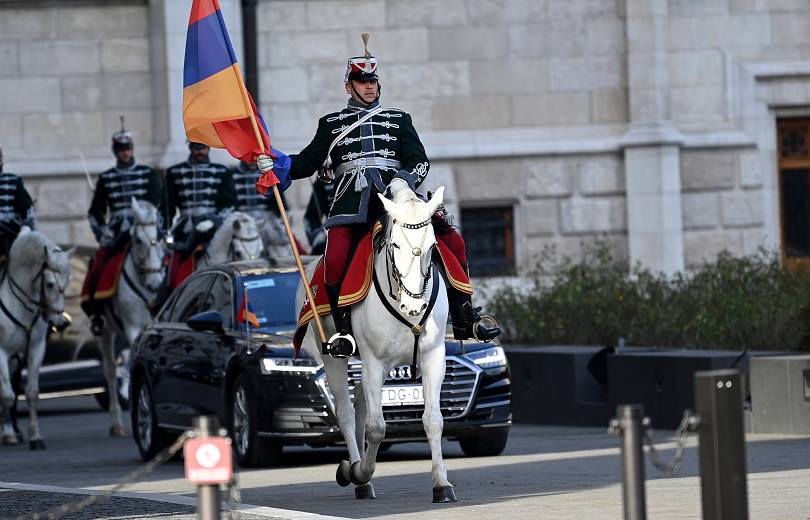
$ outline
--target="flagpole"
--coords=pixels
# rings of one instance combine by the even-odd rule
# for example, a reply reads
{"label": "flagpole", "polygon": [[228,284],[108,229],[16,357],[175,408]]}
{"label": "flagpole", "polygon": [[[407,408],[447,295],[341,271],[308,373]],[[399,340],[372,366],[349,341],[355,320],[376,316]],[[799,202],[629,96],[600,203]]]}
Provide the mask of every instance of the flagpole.
{"label": "flagpole", "polygon": [[249,307],[248,290],[248,285],[246,281],[243,284],[243,288],[244,318],[246,329],[246,351],[249,356],[252,352],[251,350],[250,339],[250,322],[248,318]]}
{"label": "flagpole", "polygon": [[[327,342],[322,322],[318,313],[314,297],[303,265],[297,249],[295,241],[281,195],[277,183],[272,186],[273,192],[288,238],[305,291],[306,295],[321,342],[325,344]],[[241,73],[237,72],[244,102],[248,113],[257,142],[261,151],[267,152],[252,108],[247,96],[247,91],[242,78]]]}

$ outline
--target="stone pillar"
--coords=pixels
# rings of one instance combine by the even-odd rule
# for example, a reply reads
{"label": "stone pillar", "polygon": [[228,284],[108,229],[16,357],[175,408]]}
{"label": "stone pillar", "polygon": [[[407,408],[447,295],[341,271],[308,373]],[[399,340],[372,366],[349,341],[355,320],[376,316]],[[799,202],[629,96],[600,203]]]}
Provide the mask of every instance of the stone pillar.
{"label": "stone pillar", "polygon": [[[191,3],[187,0],[150,0],[149,5],[152,76],[154,140],[157,153],[156,161],[160,167],[166,167],[185,158],[188,154],[182,115],[183,97],[183,71],[187,29]],[[242,45],[242,31],[240,0],[220,0],[221,8],[237,58],[241,57]],[[230,163],[234,160],[224,151],[212,150],[211,157],[214,161]]]}
{"label": "stone pillar", "polygon": [[626,24],[628,48],[628,92],[630,111],[630,124],[622,141],[625,156],[629,251],[631,262],[640,262],[644,267],[671,275],[684,268],[680,173],[680,148],[683,138],[670,122],[670,86],[669,77],[667,0],[626,0]]}

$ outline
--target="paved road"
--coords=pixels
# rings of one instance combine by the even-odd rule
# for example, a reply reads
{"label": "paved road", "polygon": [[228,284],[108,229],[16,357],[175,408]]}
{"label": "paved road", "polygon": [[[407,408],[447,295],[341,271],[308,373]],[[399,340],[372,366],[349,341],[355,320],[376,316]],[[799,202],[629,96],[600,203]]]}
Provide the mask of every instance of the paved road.
{"label": "paved road", "polygon": [[[339,449],[296,448],[285,451],[282,468],[243,471],[240,475],[243,502],[272,509],[253,509],[249,517],[297,518],[294,514],[277,511],[281,509],[356,519],[404,519],[419,514],[431,519],[458,520],[513,518],[590,519],[620,519],[622,515],[620,476],[617,441],[600,429],[535,427],[519,425],[514,427],[504,455],[496,458],[465,458],[456,444],[447,441],[444,446],[450,480],[456,484],[459,503],[451,505],[431,505],[430,454],[426,444],[399,445],[382,455],[375,479],[377,501],[354,501],[352,490],[339,488],[333,480],[336,463],[344,456]],[[30,452],[24,447],[0,447],[0,481],[97,490],[108,488],[141,463],[132,439],[107,437],[107,418],[88,397],[46,402],[40,423],[49,449],[45,452]],[[810,520],[810,437],[748,436],[749,500],[752,520]],[[680,478],[665,478],[648,465],[648,517],[658,520],[700,519],[700,495],[695,445],[692,438]],[[194,489],[183,478],[182,462],[171,461],[144,481],[128,487],[128,491],[158,494],[179,504],[193,504]],[[18,490],[0,492],[0,511],[3,518],[44,506],[72,501],[76,496],[51,494],[48,502],[26,499]],[[74,518],[117,518],[132,515],[133,501],[123,501]],[[143,504],[138,517],[187,518],[188,509]],[[670,436],[658,432],[658,439],[671,449]]]}

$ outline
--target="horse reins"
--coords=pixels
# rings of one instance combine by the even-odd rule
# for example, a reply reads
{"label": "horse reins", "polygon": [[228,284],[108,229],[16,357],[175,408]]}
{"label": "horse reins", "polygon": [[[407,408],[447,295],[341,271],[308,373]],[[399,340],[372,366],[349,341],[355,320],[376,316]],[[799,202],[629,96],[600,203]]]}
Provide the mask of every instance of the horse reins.
{"label": "horse reins", "polygon": [[234,245],[237,240],[240,244],[240,246],[246,257],[246,259],[255,259],[255,256],[249,255],[247,249],[244,245],[244,243],[251,243],[256,241],[260,239],[259,233],[255,235],[248,237],[242,237],[236,234],[234,234],[230,243],[229,250],[229,256],[233,259],[233,252],[236,250]]}
{"label": "horse reins", "polygon": [[[392,225],[397,225],[403,228],[413,230],[425,228],[421,242],[418,246],[414,247],[411,243],[407,236],[403,234],[403,237],[411,249],[412,257],[407,272],[403,275],[399,270],[393,260],[393,248],[399,248],[399,245],[395,243],[390,238],[387,242],[386,263],[386,269],[389,281],[393,280],[399,288],[399,290],[405,293],[412,298],[418,299],[423,297],[427,289],[427,286],[430,280],[432,271],[429,266],[427,272],[421,272],[421,264],[420,267],[420,274],[423,279],[421,290],[417,292],[410,291],[404,284],[403,277],[408,275],[413,266],[414,259],[421,257],[424,251],[424,247],[428,232],[427,226],[432,223],[432,218],[416,224],[410,224],[398,222],[392,218]],[[398,302],[401,296],[393,294],[393,284],[389,284],[389,295]]]}

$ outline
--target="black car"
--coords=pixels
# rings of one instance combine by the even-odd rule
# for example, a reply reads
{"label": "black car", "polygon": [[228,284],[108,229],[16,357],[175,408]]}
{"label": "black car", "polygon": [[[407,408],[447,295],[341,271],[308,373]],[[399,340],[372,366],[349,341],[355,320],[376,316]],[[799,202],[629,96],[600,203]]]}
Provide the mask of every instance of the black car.
{"label": "black car", "polygon": [[[192,274],[173,294],[133,347],[130,376],[132,401],[131,412],[133,435],[143,458],[149,460],[175,436],[190,428],[195,415],[217,415],[233,435],[238,461],[244,466],[275,464],[284,445],[299,444],[325,446],[343,443],[323,367],[303,352],[296,359],[291,340],[297,317],[294,301],[299,275],[293,266],[271,266],[266,260],[225,264]],[[447,367],[441,398],[445,437],[458,440],[467,455],[494,455],[503,452],[511,422],[511,396],[509,370],[502,348],[488,344],[470,344],[447,340]],[[410,383],[410,366],[391,369],[384,388],[384,413],[387,424],[386,443],[424,440],[421,393]],[[255,311],[260,327],[247,330],[238,318],[247,287],[249,306]],[[349,360],[350,387],[360,379],[361,360]]]}

